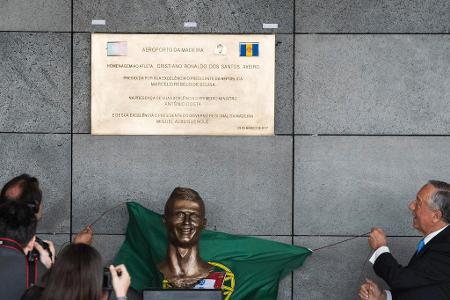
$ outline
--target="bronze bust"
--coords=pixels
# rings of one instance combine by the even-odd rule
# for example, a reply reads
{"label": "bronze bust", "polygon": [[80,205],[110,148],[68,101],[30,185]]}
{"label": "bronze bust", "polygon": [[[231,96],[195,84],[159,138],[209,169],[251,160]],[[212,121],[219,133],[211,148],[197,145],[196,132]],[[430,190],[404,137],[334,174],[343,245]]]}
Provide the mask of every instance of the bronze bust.
{"label": "bronze bust", "polygon": [[199,245],[200,234],[202,230],[206,225],[207,221],[205,217],[205,206],[203,200],[196,191],[186,188],[177,187],[171,194],[165,205],[163,220],[166,226],[168,234],[168,241],[167,256],[165,260],[158,264],[158,268],[165,278],[173,287],[180,288],[192,288],[200,280],[207,277],[214,267],[200,258]]}

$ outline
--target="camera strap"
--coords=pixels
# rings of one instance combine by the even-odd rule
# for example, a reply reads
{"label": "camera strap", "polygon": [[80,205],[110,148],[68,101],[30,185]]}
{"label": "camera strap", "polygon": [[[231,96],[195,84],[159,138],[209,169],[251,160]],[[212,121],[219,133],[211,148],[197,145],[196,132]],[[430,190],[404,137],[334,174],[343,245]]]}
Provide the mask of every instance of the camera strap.
{"label": "camera strap", "polygon": [[[24,256],[26,269],[25,271],[26,275],[25,282],[27,289],[37,283],[38,277],[38,256],[34,255],[26,255],[24,254],[22,246],[16,241],[12,239],[0,237],[0,248],[5,248],[17,251],[21,253]],[[33,252],[30,250],[30,254]]]}

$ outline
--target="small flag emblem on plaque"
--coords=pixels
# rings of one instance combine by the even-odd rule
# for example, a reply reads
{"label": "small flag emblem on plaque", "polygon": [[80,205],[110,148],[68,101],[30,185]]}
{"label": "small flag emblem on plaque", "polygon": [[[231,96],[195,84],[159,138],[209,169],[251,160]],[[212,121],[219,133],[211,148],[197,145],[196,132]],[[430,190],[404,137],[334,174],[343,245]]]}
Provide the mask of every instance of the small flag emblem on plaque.
{"label": "small flag emblem on plaque", "polygon": [[241,42],[240,45],[240,56],[243,57],[258,57],[259,55],[259,43],[251,42]]}
{"label": "small flag emblem on plaque", "polygon": [[125,41],[115,41],[113,42],[107,42],[107,56],[126,56],[127,54],[127,42]]}

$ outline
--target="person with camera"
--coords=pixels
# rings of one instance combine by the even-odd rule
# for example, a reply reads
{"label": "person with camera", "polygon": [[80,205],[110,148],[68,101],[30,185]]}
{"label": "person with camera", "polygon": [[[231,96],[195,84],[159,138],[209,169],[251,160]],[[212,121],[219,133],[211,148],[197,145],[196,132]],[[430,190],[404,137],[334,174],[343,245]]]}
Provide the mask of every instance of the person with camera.
{"label": "person with camera", "polygon": [[24,300],[105,300],[109,298],[109,289],[113,289],[118,300],[123,300],[127,299],[127,292],[131,283],[131,280],[125,265],[114,266],[110,266],[107,274],[104,273],[101,256],[95,248],[85,244],[72,244],[65,247],[58,256],[53,266],[44,276],[42,282],[42,286],[35,286],[27,291],[21,299]]}
{"label": "person with camera", "polygon": [[52,243],[47,241],[49,246],[48,249],[36,244],[36,232],[37,220],[34,214],[26,204],[20,202],[12,201],[0,205],[0,300],[10,300],[19,299],[25,290],[37,281],[38,273],[38,261],[33,257],[33,263],[29,264],[29,253],[35,248],[39,253],[40,261],[45,268],[50,268],[54,261],[54,248]]}
{"label": "person with camera", "polygon": [[[40,221],[43,216],[43,210],[42,191],[40,188],[38,179],[27,174],[23,174],[13,178],[5,184],[0,193],[0,204],[10,201],[19,201],[24,203],[30,207],[35,213],[37,220]],[[74,243],[78,243],[91,244],[93,237],[93,230],[88,226],[76,235],[74,239]]]}
{"label": "person with camera", "polygon": [[[43,218],[43,210],[42,191],[40,188],[38,179],[27,174],[23,174],[13,178],[5,184],[0,193],[0,205],[11,201],[23,203],[33,212],[38,222]],[[28,253],[29,269],[36,268],[35,274],[30,279],[30,284],[34,284],[38,282],[44,272],[51,266],[50,262],[44,259],[48,256],[54,259],[54,244],[50,241],[44,241],[37,237],[36,238],[36,243],[34,243],[34,248]],[[74,243],[92,244],[93,233],[91,228],[87,227],[74,238]],[[41,253],[45,253],[49,255],[44,255],[41,260]]]}

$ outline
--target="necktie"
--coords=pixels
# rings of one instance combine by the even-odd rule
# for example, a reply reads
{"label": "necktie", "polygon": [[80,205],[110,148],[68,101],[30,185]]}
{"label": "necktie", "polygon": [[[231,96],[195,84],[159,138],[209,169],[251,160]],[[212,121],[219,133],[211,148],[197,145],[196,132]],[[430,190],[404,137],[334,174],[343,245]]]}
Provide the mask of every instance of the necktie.
{"label": "necktie", "polygon": [[417,247],[417,251],[416,254],[420,253],[420,252],[425,245],[424,240],[425,239],[421,239]]}

